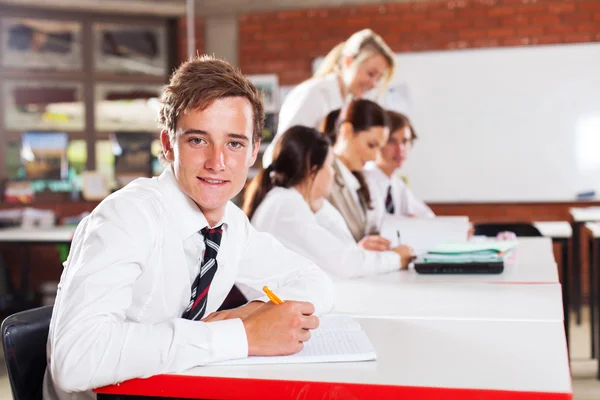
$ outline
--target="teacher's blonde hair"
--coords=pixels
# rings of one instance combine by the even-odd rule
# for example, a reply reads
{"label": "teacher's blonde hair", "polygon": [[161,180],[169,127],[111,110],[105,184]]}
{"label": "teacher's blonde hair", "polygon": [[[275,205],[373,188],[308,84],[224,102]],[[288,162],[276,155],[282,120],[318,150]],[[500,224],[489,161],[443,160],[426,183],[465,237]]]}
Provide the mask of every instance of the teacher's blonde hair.
{"label": "teacher's blonde hair", "polygon": [[313,77],[322,77],[333,72],[338,72],[340,68],[340,63],[343,57],[350,56],[354,58],[353,64],[359,65],[374,55],[380,55],[384,57],[388,63],[389,67],[383,81],[382,91],[388,85],[393,76],[395,67],[395,55],[391,49],[379,35],[369,29],[365,29],[355,33],[344,42],[340,43],[329,52],[315,73]]}

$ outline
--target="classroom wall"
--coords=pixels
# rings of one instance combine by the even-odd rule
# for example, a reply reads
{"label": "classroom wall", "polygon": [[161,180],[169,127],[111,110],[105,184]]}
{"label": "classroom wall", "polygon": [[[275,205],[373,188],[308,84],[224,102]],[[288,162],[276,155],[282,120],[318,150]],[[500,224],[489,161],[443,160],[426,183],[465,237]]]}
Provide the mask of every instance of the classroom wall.
{"label": "classroom wall", "polygon": [[507,46],[523,46],[589,42],[600,41],[600,1],[594,0],[445,0],[407,3],[388,3],[377,5],[347,6],[343,7],[254,13],[239,15],[239,65],[246,74],[278,73],[280,85],[294,85],[311,76],[311,63],[314,58],[325,55],[334,46],[354,32],[364,28],[371,28],[380,34],[395,52],[403,52]]}
{"label": "classroom wall", "polygon": [[[178,61],[182,62],[188,59],[188,51],[187,28],[187,19],[183,17],[178,19],[177,24],[177,44],[172,44],[177,46]],[[205,51],[205,22],[203,18],[195,18],[195,45],[197,53],[202,55]]]}

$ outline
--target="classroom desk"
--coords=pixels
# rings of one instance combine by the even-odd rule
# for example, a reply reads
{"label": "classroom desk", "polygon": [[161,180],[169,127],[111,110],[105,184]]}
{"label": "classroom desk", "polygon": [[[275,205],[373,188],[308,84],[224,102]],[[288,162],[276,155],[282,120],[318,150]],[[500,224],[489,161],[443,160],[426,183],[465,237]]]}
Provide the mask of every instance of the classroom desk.
{"label": "classroom desk", "polygon": [[10,228],[0,229],[0,242],[8,243],[29,244],[70,244],[76,229],[76,226],[56,226],[58,227],[44,228]]}
{"label": "classroom desk", "polygon": [[[496,320],[519,321],[548,321],[563,322],[562,298],[560,284],[526,285],[497,285],[475,284],[396,284],[384,281],[374,282],[372,278],[367,278],[339,281],[335,282],[336,292],[335,312],[360,317],[427,319]],[[404,271],[397,271],[387,275],[400,274]]]}
{"label": "classroom desk", "polygon": [[503,273],[497,274],[419,274],[412,268],[396,274],[385,274],[372,277],[373,281],[399,284],[416,283],[420,284],[431,283],[546,283],[559,284],[557,266],[553,256],[551,239],[543,237],[518,238],[518,244],[514,252],[506,262]]}
{"label": "classroom desk", "polygon": [[588,222],[600,221],[600,207],[589,207],[585,208],[570,208],[570,213],[573,220],[572,224],[573,236],[572,241],[573,247],[572,256],[573,276],[572,289],[573,287],[571,303],[576,313],[576,323],[581,325],[581,305],[582,301],[581,280],[581,231],[584,224]]}
{"label": "classroom desk", "polygon": [[20,285],[20,294],[25,302],[29,297],[29,271],[30,267],[29,246],[36,245],[47,245],[70,244],[77,226],[56,226],[58,227],[44,228],[8,228],[0,229],[0,243],[9,243],[21,246],[23,249],[23,261],[21,266]]}
{"label": "classroom desk", "polygon": [[565,323],[565,330],[568,343],[569,333],[569,327],[568,318],[570,307],[570,290],[569,267],[569,240],[571,239],[573,231],[572,227],[567,221],[541,221],[532,223],[543,236],[552,238],[553,243],[558,243],[561,247],[561,283],[564,314],[567,319],[567,323]]}
{"label": "classroom desk", "polygon": [[345,363],[199,367],[174,375],[160,375],[146,379],[136,379],[97,390],[99,400],[125,399],[131,396],[159,396],[171,398],[236,399],[263,399],[267,397],[275,399],[398,399],[403,398],[480,400],[491,399],[572,399],[572,391],[569,363],[562,322],[424,320],[410,319],[364,319],[358,319],[374,346],[378,356],[378,361]]}
{"label": "classroom desk", "polygon": [[[594,271],[589,275],[595,277],[594,281],[591,285],[595,286],[593,292],[595,294],[595,298],[591,300],[591,304],[595,304],[595,307],[591,308],[591,312],[593,315],[591,327],[592,331],[592,348],[596,350],[600,350],[600,294],[598,290],[600,287],[600,223],[586,223],[585,227],[592,239],[589,255],[590,255],[589,266],[590,264],[590,271]],[[597,379],[600,379],[600,357],[596,357],[598,361]]]}

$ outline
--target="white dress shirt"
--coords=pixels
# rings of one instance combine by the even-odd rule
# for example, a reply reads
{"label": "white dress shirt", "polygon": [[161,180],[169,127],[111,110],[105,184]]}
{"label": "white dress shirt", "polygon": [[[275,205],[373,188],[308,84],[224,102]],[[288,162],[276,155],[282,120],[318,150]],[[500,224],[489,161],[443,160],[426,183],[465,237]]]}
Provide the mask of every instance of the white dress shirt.
{"label": "white dress shirt", "polygon": [[[180,318],[190,300],[191,286],[198,273],[204,250],[204,241],[199,231],[209,224],[195,203],[180,190],[171,168],[167,168],[159,178],[140,178],[123,189],[107,197],[77,228],[61,279],[52,317],[47,347],[48,363],[44,385],[44,398],[65,400],[96,398],[90,389],[134,378],[181,371],[197,366],[228,359],[245,358],[248,354],[248,344],[244,326],[240,318],[207,323]],[[334,302],[333,286],[329,277],[309,260],[288,250],[269,234],[257,232],[250,224],[244,212],[229,202],[222,220],[224,230],[217,258],[218,267],[208,294],[206,315],[218,309],[236,280],[259,290],[266,284],[282,299],[311,301],[319,315],[331,310]]]}
{"label": "white dress shirt", "polygon": [[325,200],[323,206],[317,213],[313,213],[309,205],[296,189],[276,187],[270,191],[254,213],[251,221],[257,230],[270,233],[290,249],[310,259],[335,278],[351,278],[399,270],[400,266],[400,256],[392,251],[379,252],[366,250],[358,246],[339,211]]}
{"label": "white dress shirt", "polygon": [[292,126],[299,125],[315,128],[319,128],[319,126],[328,113],[336,109],[343,108],[344,102],[340,89],[337,74],[333,73],[323,77],[313,78],[302,83],[290,91],[282,105],[279,113],[277,133],[263,155],[263,167],[266,168],[271,164],[274,147],[281,137],[282,134]]}
{"label": "white dress shirt", "polygon": [[369,216],[369,224],[379,226],[386,213],[385,203],[389,187],[391,186],[392,199],[394,207],[394,216],[413,216],[421,218],[432,218],[436,216],[431,209],[421,200],[416,197],[410,188],[407,187],[402,178],[398,176],[398,171],[395,171],[390,178],[374,163],[369,163],[363,172],[368,185],[374,210]]}

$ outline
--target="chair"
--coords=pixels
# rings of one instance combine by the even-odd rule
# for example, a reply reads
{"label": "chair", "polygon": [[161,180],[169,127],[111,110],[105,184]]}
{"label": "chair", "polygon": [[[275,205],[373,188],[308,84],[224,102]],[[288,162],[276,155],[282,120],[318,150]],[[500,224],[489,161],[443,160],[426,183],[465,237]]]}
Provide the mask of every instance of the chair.
{"label": "chair", "polygon": [[542,235],[536,227],[528,223],[483,223],[474,225],[475,230],[474,235],[479,236],[495,237],[498,233],[507,231],[514,232],[517,237],[541,237]]}
{"label": "chair", "polygon": [[41,400],[43,381],[47,363],[46,358],[46,345],[53,306],[47,306],[24,311],[11,315],[3,321],[1,326],[4,355],[14,399],[19,400]]}

